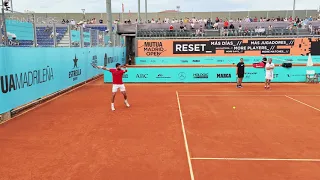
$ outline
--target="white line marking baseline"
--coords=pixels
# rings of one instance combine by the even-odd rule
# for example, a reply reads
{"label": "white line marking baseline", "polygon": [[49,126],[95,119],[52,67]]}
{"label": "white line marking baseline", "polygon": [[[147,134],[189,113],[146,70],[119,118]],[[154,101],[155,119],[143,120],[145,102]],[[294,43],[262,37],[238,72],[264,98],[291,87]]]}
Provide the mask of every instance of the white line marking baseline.
{"label": "white line marking baseline", "polygon": [[289,96],[290,95],[286,95],[284,96],[292,100],[304,105],[311,108],[320,112],[320,109],[317,108],[303,102]]}
{"label": "white line marking baseline", "polygon": [[179,95],[177,91],[176,90],[176,94],[178,106],[180,117],[180,118],[182,129],[185,145],[185,147],[187,155],[189,168],[191,179],[192,180],[194,180],[194,175],[192,165],[190,153],[187,139],[184,123],[181,107],[180,102]]}
{"label": "white line marking baseline", "polygon": [[193,160],[213,160],[230,161],[290,161],[307,162],[320,162],[320,159],[290,159],[274,158],[190,158]]}
{"label": "white line marking baseline", "polygon": [[240,93],[253,92],[257,92],[272,93],[298,93],[296,92],[305,93],[314,93],[314,91],[272,91],[274,90],[269,91],[265,90],[257,91],[244,91],[240,90],[236,91],[225,91],[219,90],[221,91],[177,91],[180,93],[185,93],[190,92],[195,93],[199,92],[197,93],[206,92],[222,92],[220,93],[227,92],[235,92]]}
{"label": "white line marking baseline", "polygon": [[228,97],[228,96],[232,97],[241,96],[239,97],[243,96],[243,97],[247,96],[251,97],[249,96],[256,97],[254,96],[258,97],[260,96],[264,97],[262,96],[270,97],[274,96],[275,97],[279,97],[294,96],[298,96],[313,97],[319,96],[320,98],[320,95],[277,95],[271,94],[273,95],[269,94],[271,95],[264,94],[266,95],[243,95],[245,94],[239,95],[226,95],[220,94],[222,95],[178,95],[181,97],[201,97],[214,96],[218,97],[220,96],[224,96]]}

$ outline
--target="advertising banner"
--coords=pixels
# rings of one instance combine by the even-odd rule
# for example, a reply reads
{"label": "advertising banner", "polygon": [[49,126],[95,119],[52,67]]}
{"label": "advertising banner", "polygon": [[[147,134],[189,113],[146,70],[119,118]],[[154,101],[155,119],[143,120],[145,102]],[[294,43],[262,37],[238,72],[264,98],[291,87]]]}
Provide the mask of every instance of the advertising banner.
{"label": "advertising banner", "polygon": [[[240,58],[243,58],[245,63],[247,64],[251,64],[259,62],[261,62],[263,57],[261,56],[225,56],[212,56],[208,57],[202,56],[195,57],[191,56],[192,57],[137,57],[135,60],[136,65],[213,65],[230,64],[228,65],[236,64],[239,62]],[[285,62],[290,62],[294,65],[306,65],[308,60],[308,56],[272,56],[273,62],[273,63],[277,64],[281,64]],[[314,64],[320,64],[320,56],[312,56],[312,60]],[[269,56],[265,57],[269,58]]]}
{"label": "advertising banner", "polygon": [[137,57],[188,57],[192,56],[196,57],[207,56],[259,56],[263,55],[270,56],[306,56],[310,53],[315,56],[320,54],[320,38],[249,38],[247,39],[225,39],[189,40],[138,40],[137,46],[138,48]]}
{"label": "advertising banner", "polygon": [[[164,83],[166,82],[171,83],[177,82],[176,83],[212,82],[236,82],[237,77],[235,68],[129,68],[127,73],[123,77],[124,82],[143,82]],[[274,73],[274,78],[273,82],[305,82],[306,78],[306,70],[316,70],[317,73],[320,73],[320,67],[298,67],[290,68],[276,67]],[[265,70],[262,68],[246,68],[245,73],[244,82],[265,82]],[[112,78],[110,72],[105,71],[104,82],[111,82]]]}
{"label": "advertising banner", "polygon": [[92,68],[91,64],[103,65],[105,59],[107,59],[109,67],[114,67],[117,62],[122,63],[125,55],[125,48],[12,48],[4,47],[0,49],[0,113],[7,112],[14,108],[32,101],[55,92],[69,87],[87,80],[99,74],[103,74],[103,71]]}

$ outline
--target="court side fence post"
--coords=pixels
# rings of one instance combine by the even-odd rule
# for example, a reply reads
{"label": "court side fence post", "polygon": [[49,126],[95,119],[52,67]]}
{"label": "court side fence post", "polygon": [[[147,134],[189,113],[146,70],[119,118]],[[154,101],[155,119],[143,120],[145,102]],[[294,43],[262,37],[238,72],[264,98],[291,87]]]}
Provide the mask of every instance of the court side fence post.
{"label": "court side fence post", "polygon": [[71,28],[72,28],[71,24],[68,24],[68,28],[69,40],[68,38],[69,42],[69,48],[72,47],[72,39]]}

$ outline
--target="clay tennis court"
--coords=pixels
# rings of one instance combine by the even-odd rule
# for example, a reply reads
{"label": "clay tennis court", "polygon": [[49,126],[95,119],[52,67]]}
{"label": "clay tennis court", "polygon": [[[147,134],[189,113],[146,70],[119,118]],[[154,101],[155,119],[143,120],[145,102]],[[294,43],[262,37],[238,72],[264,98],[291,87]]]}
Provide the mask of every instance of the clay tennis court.
{"label": "clay tennis court", "polygon": [[105,84],[101,78],[43,104],[28,112],[0,125],[0,180],[58,179],[65,180],[81,179],[136,180],[153,180],[157,179],[174,180],[268,180],[273,179],[316,180],[320,179],[320,92],[319,85],[309,84],[273,84],[272,90],[265,91],[262,84],[244,84],[244,89],[236,89],[234,84],[126,84],[131,108],[125,108],[120,93],[115,99],[116,112],[110,112],[110,98],[111,84]]}

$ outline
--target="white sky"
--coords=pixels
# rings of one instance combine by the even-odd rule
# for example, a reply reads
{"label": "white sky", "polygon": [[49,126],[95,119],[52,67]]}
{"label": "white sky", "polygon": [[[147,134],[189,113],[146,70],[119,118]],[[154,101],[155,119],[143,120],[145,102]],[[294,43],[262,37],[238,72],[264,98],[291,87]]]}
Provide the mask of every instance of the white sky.
{"label": "white sky", "polygon": [[[289,10],[293,8],[293,0],[220,0],[152,0],[148,0],[148,12],[157,12],[165,10],[171,10],[176,8],[176,6],[181,6],[180,11],[185,12],[192,12],[190,11],[199,12],[222,11],[253,10]],[[86,9],[86,12],[106,12],[106,0],[13,0],[13,6],[15,11],[23,12],[25,10],[34,11],[40,13],[50,13],[77,12],[82,13],[81,9]],[[125,8],[125,12],[131,11],[132,12],[137,12],[138,6],[137,4],[138,0],[112,0],[112,12],[121,12],[121,4],[124,3]],[[320,5],[320,0],[296,0],[296,9],[306,10],[307,9],[318,9]],[[144,12],[145,6],[144,7],[145,1],[141,0],[141,12]]]}

